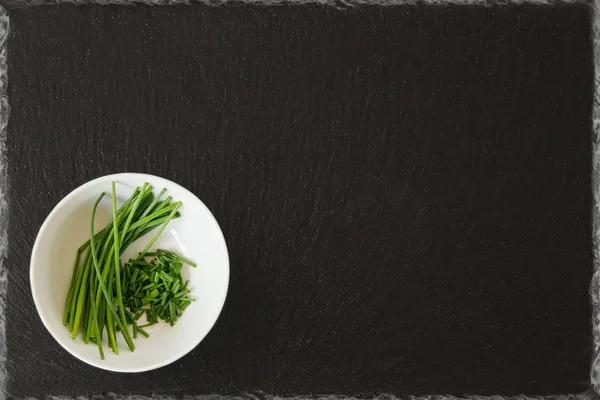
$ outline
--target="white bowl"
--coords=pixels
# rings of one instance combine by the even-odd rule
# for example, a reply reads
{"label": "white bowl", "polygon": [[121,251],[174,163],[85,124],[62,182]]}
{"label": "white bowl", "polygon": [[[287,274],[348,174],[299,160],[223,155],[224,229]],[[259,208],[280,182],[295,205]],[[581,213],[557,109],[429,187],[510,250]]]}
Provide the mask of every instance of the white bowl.
{"label": "white bowl", "polygon": [[[147,174],[123,173],[101,177],[89,182],[76,189],[64,198],[51,212],[40,229],[33,248],[30,269],[31,288],[35,304],[42,321],[51,334],[61,346],[74,356],[87,363],[106,370],[121,372],[140,372],[155,369],[176,361],[197,346],[215,324],[225,302],[229,278],[229,265],[227,248],[220,227],[207,207],[191,192],[168,180]],[[104,346],[105,360],[100,359],[97,346],[93,343],[85,344],[80,333],[75,341],[62,323],[63,311],[71,276],[77,248],[89,239],[91,213],[94,202],[101,192],[107,192],[97,211],[95,225],[96,233],[104,227],[112,215],[111,182],[116,181],[117,205],[122,205],[130,196],[135,188],[147,182],[153,186],[155,195],[164,187],[173,200],[184,203],[180,209],[181,217],[171,221],[150,251],[159,248],[171,250],[197,263],[197,267],[184,266],[182,273],[184,279],[189,279],[190,296],[196,300],[186,309],[173,327],[163,322],[147,328],[149,339],[139,335],[134,341],[136,348],[133,353],[129,350],[120,334],[118,334],[119,355],[115,355],[109,348],[104,334]],[[155,230],[132,244],[120,259],[125,261],[137,254],[148,244]]]}

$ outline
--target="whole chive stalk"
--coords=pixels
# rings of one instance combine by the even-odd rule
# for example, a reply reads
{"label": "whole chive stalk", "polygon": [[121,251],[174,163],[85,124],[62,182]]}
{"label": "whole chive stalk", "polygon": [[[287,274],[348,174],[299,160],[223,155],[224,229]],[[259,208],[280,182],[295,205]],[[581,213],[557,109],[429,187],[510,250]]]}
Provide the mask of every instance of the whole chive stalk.
{"label": "whole chive stalk", "polygon": [[[118,227],[116,222],[113,226],[113,237],[114,259],[114,264],[116,283],[116,288],[119,310],[121,318],[121,323],[119,326],[120,330],[124,337],[127,343],[133,343],[130,336],[123,305],[120,274],[121,267],[120,262],[119,241]],[[114,181],[112,184],[112,193],[113,215],[113,220],[117,221],[116,190]],[[134,212],[142,196],[141,193],[134,205],[130,217]],[[145,192],[143,188],[142,193]]]}
{"label": "whole chive stalk", "polygon": [[90,271],[89,264],[85,266],[85,267],[82,273],[82,278],[78,293],[75,295],[76,303],[74,319],[71,330],[72,338],[75,339],[77,335],[79,328],[79,324],[82,318],[87,297],[86,295],[87,291],[87,286],[89,281],[88,277]]}
{"label": "whole chive stalk", "polygon": [[81,252],[78,248],[76,258],[73,269],[73,271],[66,302],[63,315],[63,326],[67,326],[69,319],[69,312],[73,295],[74,290],[75,292],[75,282],[77,274],[79,264],[81,256]]}
{"label": "whole chive stalk", "polygon": [[177,212],[180,207],[182,203],[181,202],[177,202],[175,207],[171,212],[169,216],[165,221],[158,231],[151,240],[146,247],[140,254],[137,260],[141,260],[144,256],[147,251],[151,248],[154,243],[162,233],[168,224]]}
{"label": "whole chive stalk", "polygon": [[[112,282],[112,274],[110,280],[109,275],[112,271],[112,266],[111,255],[114,236],[107,233],[106,238],[102,251],[99,265],[103,265],[102,272],[102,280]],[[133,202],[140,192],[139,188],[137,188],[132,195],[121,209],[124,210],[117,220],[117,225],[119,225],[128,213]],[[103,295],[102,290],[98,287],[96,294],[96,306],[99,306]],[[111,329],[114,329],[114,325],[111,316],[107,319],[108,327],[109,337],[111,340],[110,335]],[[110,229],[109,233],[112,231],[113,224],[109,224],[106,229]],[[114,346],[117,344],[113,340]],[[117,351],[113,346],[113,351]]]}
{"label": "whole chive stalk", "polygon": [[132,231],[139,227],[144,225],[156,218],[163,215],[168,213],[173,209],[179,207],[180,203],[173,203],[175,204],[168,205],[159,209],[151,214],[141,219],[128,227],[128,231]]}
{"label": "whole chive stalk", "polygon": [[[76,263],[74,267],[73,273],[65,306],[65,312],[63,316],[63,325],[66,318],[69,331],[77,332],[75,320],[79,301],[86,298],[80,296],[81,285],[86,272],[90,266],[91,261],[89,257],[89,251],[87,251],[81,267],[77,268],[77,264],[79,264],[76,257]],[[107,227],[96,234],[94,238],[98,240],[101,244],[103,241],[104,232],[112,225],[112,220]],[[90,240],[87,240],[78,250],[78,255],[79,257],[90,244]],[[118,210],[120,215],[128,205],[128,202]],[[139,192],[139,188],[136,188],[133,197]],[[88,289],[84,286],[84,291]]]}
{"label": "whole chive stalk", "polygon": [[103,360],[105,359],[101,337],[102,339],[101,332],[99,326],[98,316],[98,312],[93,301],[93,293],[95,292],[90,291],[89,294],[91,310],[92,310],[93,327],[94,329],[96,342],[101,359]]}
{"label": "whole chive stalk", "polygon": [[[63,316],[63,325],[67,326],[69,319],[71,309],[71,305],[75,292],[78,292],[76,283],[78,272],[80,271],[79,266],[82,254],[89,246],[90,241],[88,239],[83,245],[79,247],[76,254],[76,258],[73,269],[71,281],[68,293]],[[104,229],[95,235],[96,240],[97,239],[104,235]]]}
{"label": "whole chive stalk", "polygon": [[150,204],[140,216],[139,215],[138,221],[144,219],[154,208],[158,202],[162,197],[166,191],[164,187],[155,198],[154,196],[154,198]]}
{"label": "whole chive stalk", "polygon": [[[137,198],[133,204],[132,209],[129,213],[128,217],[125,222],[123,229],[123,233],[120,239],[120,243],[122,244],[125,238],[125,236],[132,221],[136,211],[141,201],[145,197],[144,195],[147,191],[151,191],[152,187],[147,184],[149,183],[144,183],[140,194]],[[112,182],[113,204],[113,218],[116,219],[116,197],[115,182]],[[115,235],[115,243],[119,237],[117,229],[114,229]]]}
{"label": "whole chive stalk", "polygon": [[[105,297],[110,314],[115,320],[119,328],[123,333],[124,329],[121,322],[114,309],[113,301],[111,297],[109,297],[108,291],[104,282],[101,278],[101,275],[96,255],[95,242],[93,239],[94,235],[94,220],[97,207],[99,203],[105,194],[104,191],[96,201],[94,205],[90,227],[91,235],[90,243],[93,263],[98,279],[99,285]],[[129,348],[133,351],[135,347],[129,335],[124,335],[124,338]],[[116,343],[113,343],[115,346],[116,348]]]}

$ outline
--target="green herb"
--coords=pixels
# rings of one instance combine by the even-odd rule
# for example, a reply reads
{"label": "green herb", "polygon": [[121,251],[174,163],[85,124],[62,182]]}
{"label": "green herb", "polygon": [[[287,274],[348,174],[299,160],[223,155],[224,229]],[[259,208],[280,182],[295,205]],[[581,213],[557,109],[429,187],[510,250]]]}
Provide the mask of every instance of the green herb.
{"label": "green herb", "polygon": [[[131,266],[134,270],[129,281],[123,285],[126,289],[123,293],[125,307],[135,308],[139,304],[147,306],[146,315],[147,325],[138,325],[137,329],[155,324],[160,319],[174,326],[183,309],[194,300],[187,296],[190,292],[187,288],[187,282],[182,282],[180,271],[184,262],[195,267],[194,263],[167,250],[157,250],[157,252],[142,254],[135,260],[130,260]],[[151,277],[147,280],[135,278],[137,276]],[[149,256],[153,259],[146,260]]]}
{"label": "green herb", "polygon": [[[141,187],[136,188],[131,196],[121,207],[117,208],[115,182],[112,186],[112,218],[101,231],[94,233],[94,222],[97,208],[106,193],[101,193],[93,205],[90,226],[90,238],[77,250],[63,314],[63,323],[71,333],[74,340],[82,330],[84,342],[96,343],[101,358],[105,359],[101,336],[106,332],[109,346],[118,355],[116,333],[120,332],[131,352],[135,348],[129,328],[132,324],[133,339],[140,334],[148,338],[149,334],[142,328],[154,325],[160,319],[173,325],[185,307],[194,300],[188,297],[187,283],[181,282],[181,263],[196,267],[194,263],[168,250],[157,250],[153,253],[147,253],[171,220],[180,217],[181,202],[171,203],[171,197],[161,200],[166,190],[162,189],[156,197],[152,193],[153,187],[146,183]],[[120,257],[127,248],[138,239],[156,229],[158,229],[138,258],[121,266]],[[138,321],[146,313],[147,324],[139,325]],[[148,256],[155,257],[150,261],[145,261]]]}

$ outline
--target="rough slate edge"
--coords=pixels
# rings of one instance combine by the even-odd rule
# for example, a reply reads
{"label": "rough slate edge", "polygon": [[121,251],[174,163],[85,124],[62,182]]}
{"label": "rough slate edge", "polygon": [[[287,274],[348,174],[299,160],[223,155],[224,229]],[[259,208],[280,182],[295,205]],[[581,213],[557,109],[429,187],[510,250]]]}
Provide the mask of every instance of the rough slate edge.
{"label": "rough slate edge", "polygon": [[[469,396],[464,399],[471,400],[503,400],[508,399],[521,400],[536,399],[559,400],[598,400],[600,390],[600,0],[587,1],[583,0],[233,0],[245,3],[264,5],[293,4],[323,4],[338,7],[352,7],[360,5],[408,5],[413,4],[495,6],[518,4],[554,5],[561,4],[590,4],[594,11],[593,22],[594,80],[593,130],[592,134],[593,148],[593,160],[592,183],[594,203],[592,213],[593,225],[594,273],[590,287],[591,299],[593,307],[593,322],[594,351],[591,372],[591,383],[594,389],[580,394],[559,394],[552,396],[542,396],[530,397],[521,395],[509,397],[501,396]],[[9,18],[4,7],[0,6],[0,400],[6,400],[7,372],[5,366],[6,358],[5,313],[7,282],[7,271],[4,265],[7,249],[8,206],[7,201],[8,184],[6,148],[6,129],[10,109],[7,96],[7,49],[6,42],[9,32]],[[130,5],[136,3],[155,5],[186,4],[198,3],[215,6],[224,4],[231,0],[12,0],[3,4],[17,7],[46,5],[64,3],[109,5],[107,4]],[[283,398],[266,394],[247,394],[239,396],[208,395],[184,396],[184,400],[354,400],[357,398],[338,395],[300,396]],[[103,395],[92,396],[89,400],[174,400],[174,397],[162,396],[126,396],[110,393]],[[458,400],[453,396],[405,396],[401,398],[392,395],[382,394],[373,398],[375,400]],[[87,399],[86,397],[48,396],[53,400]]]}
{"label": "rough slate edge", "polygon": [[[592,190],[593,190],[592,230],[594,258],[594,270],[590,290],[593,312],[592,318],[594,345],[591,372],[591,382],[593,389],[579,394],[564,394],[530,397],[522,395],[509,397],[503,396],[469,396],[462,398],[440,395],[399,397],[382,393],[372,400],[456,400],[460,399],[475,400],[527,400],[531,399],[558,400],[600,400],[600,384],[600,0],[348,0],[3,0],[3,4],[10,7],[22,7],[69,3],[73,4],[130,5],[137,3],[155,5],[190,4],[198,3],[217,7],[230,1],[268,6],[283,4],[321,4],[341,8],[365,5],[379,5],[383,6],[424,4],[433,5],[456,5],[495,6],[525,4],[545,5],[549,6],[564,4],[589,4],[593,11],[594,91],[592,144],[593,148]],[[5,366],[7,350],[6,346],[5,313],[7,286],[7,270],[4,265],[7,252],[7,229],[9,220],[7,199],[8,187],[6,144],[6,129],[10,110],[7,94],[7,40],[9,32],[9,19],[6,9],[0,5],[0,400],[6,400],[7,371]],[[262,393],[231,396],[213,394],[205,395],[186,395],[183,400],[357,400],[357,398],[338,395],[310,395],[290,397],[280,397]],[[163,396],[152,396],[122,395],[108,393],[90,397],[48,396],[47,400],[175,400],[175,397]]]}
{"label": "rough slate edge", "polygon": [[[591,382],[594,389],[580,394],[559,394],[552,396],[542,396],[530,397],[521,395],[509,397],[501,396],[467,396],[468,400],[503,400],[508,399],[521,400],[536,399],[559,400],[598,400],[600,390],[600,0],[587,1],[583,0],[233,0],[245,3],[264,5],[293,4],[323,4],[338,7],[352,7],[360,5],[407,5],[414,4],[496,6],[518,4],[554,5],[561,4],[590,4],[594,12],[593,22],[594,58],[594,83],[595,89],[593,111],[593,163],[592,182],[594,203],[592,212],[593,220],[594,273],[590,287],[593,310],[593,325],[594,351],[591,372]],[[9,20],[6,10],[0,5],[0,400],[6,399],[6,387],[7,375],[5,366],[6,358],[5,318],[4,311],[6,299],[7,271],[4,265],[7,247],[8,206],[7,202],[8,182],[6,170],[7,162],[5,145],[9,108],[6,90],[7,86],[6,40],[9,32]],[[199,3],[214,6],[225,4],[230,0],[12,0],[3,4],[17,7],[46,5],[64,3],[109,5],[107,4],[130,5],[136,3],[155,5],[186,4]],[[300,396],[283,398],[266,394],[228,396],[209,395],[184,396],[184,400],[354,400],[357,398],[338,395]],[[162,396],[126,396],[110,393],[103,395],[92,396],[89,400],[174,400],[174,397]],[[452,396],[405,396],[401,398],[392,395],[382,394],[373,398],[375,400],[455,400],[460,398]],[[59,400],[69,400],[74,398],[67,396],[49,396],[48,399]],[[77,397],[74,399],[85,400],[87,397]]]}
{"label": "rough slate edge", "polygon": [[[549,5],[566,4],[589,4],[593,9],[594,86],[593,125],[592,139],[593,143],[593,160],[592,183],[594,203],[592,213],[593,227],[594,271],[590,288],[593,311],[592,317],[594,342],[593,361],[591,371],[591,382],[593,389],[580,394],[564,394],[530,397],[521,395],[509,397],[501,396],[469,396],[464,399],[471,400],[503,400],[507,399],[522,400],[536,399],[555,400],[598,400],[600,391],[600,0],[587,1],[583,0],[232,0],[260,5],[295,4],[322,4],[337,7],[352,7],[362,5],[409,5],[413,4],[495,6],[523,4]],[[0,400],[6,400],[7,371],[5,367],[6,359],[5,313],[7,284],[7,270],[4,265],[7,249],[8,206],[7,201],[8,185],[6,148],[6,129],[10,109],[7,96],[7,47],[6,42],[9,32],[9,18],[5,8],[0,5]],[[109,5],[107,4],[128,5],[139,3],[153,5],[190,4],[199,3],[214,6],[226,4],[229,0],[9,0],[2,3],[9,6],[19,7],[47,5],[63,3]],[[312,395],[289,397],[285,398],[266,394],[228,396],[212,394],[208,395],[184,396],[184,400],[353,400],[357,398],[338,395]],[[174,397],[162,396],[125,396],[112,393],[93,396],[89,400],[174,400]],[[392,395],[382,394],[373,398],[375,400],[458,400],[453,396],[405,396],[400,398]],[[87,397],[49,396],[53,400],[85,400]]]}

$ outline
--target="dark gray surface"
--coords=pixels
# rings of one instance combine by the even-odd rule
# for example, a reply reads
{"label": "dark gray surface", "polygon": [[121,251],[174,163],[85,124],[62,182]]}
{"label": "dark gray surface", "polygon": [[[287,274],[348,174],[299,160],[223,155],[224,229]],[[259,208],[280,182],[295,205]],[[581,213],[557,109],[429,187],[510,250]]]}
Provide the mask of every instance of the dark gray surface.
{"label": "dark gray surface", "polygon": [[[9,49],[9,95],[12,108],[8,140],[11,212],[7,319],[9,393],[14,396],[99,393],[225,393],[260,390],[272,393],[411,394],[543,394],[581,392],[589,387],[591,322],[588,291],[592,268],[590,209],[592,70],[589,9],[582,6],[477,8],[449,7],[369,7],[343,11],[324,7],[59,7],[12,10]],[[117,171],[151,172],[172,179],[191,189],[211,208],[222,227],[230,250],[232,279],[227,305],[216,327],[195,351],[175,364],[154,372],[135,375],[110,374],[85,366],[64,352],[45,331],[35,312],[28,287],[28,259],[37,230],[52,207],[74,187],[94,177]]]}

